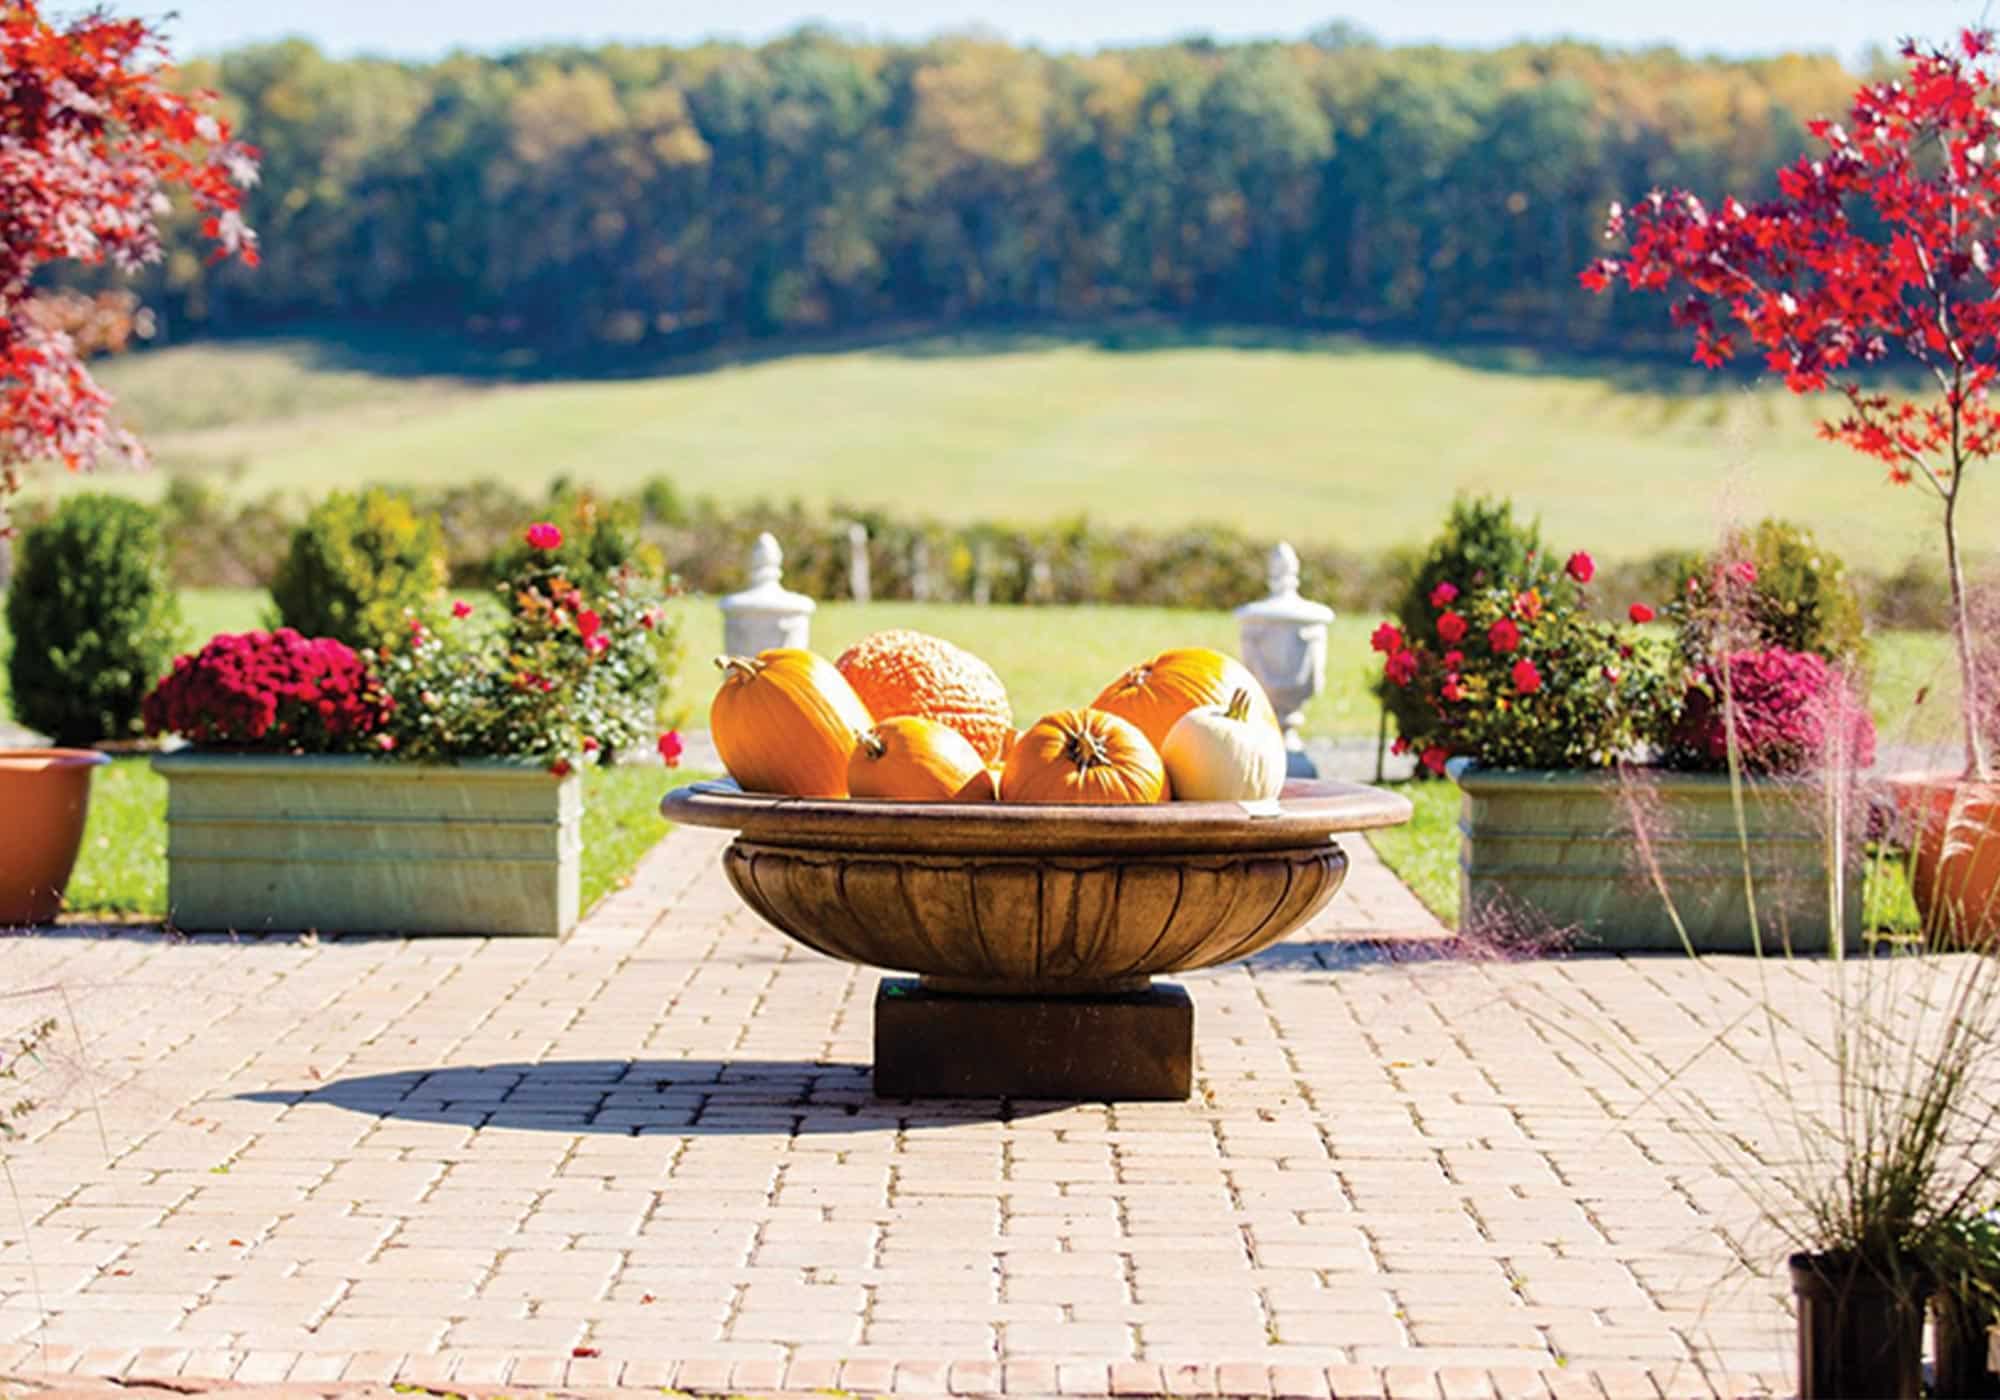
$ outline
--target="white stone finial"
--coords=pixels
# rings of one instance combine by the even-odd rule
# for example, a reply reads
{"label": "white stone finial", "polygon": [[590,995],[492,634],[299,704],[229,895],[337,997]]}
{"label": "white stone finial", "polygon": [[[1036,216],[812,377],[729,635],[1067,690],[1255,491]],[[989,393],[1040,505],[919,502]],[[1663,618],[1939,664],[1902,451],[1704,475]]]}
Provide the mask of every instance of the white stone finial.
{"label": "white stone finial", "polygon": [[774,536],[769,532],[763,532],[757,537],[749,556],[749,579],[752,589],[779,584],[782,578],[782,550]]}
{"label": "white stone finial", "polygon": [[722,598],[719,605],[724,617],[724,650],[731,655],[754,655],[768,649],[783,647],[808,647],[810,619],[816,605],[812,599],[786,590],[781,584],[783,552],[775,538],[768,532],[760,534],[749,554],[749,588]]}
{"label": "white stone finial", "polygon": [[1300,574],[1299,558],[1294,548],[1287,542],[1280,541],[1270,552],[1267,562],[1267,583],[1271,596],[1278,597],[1296,594],[1299,588]]}

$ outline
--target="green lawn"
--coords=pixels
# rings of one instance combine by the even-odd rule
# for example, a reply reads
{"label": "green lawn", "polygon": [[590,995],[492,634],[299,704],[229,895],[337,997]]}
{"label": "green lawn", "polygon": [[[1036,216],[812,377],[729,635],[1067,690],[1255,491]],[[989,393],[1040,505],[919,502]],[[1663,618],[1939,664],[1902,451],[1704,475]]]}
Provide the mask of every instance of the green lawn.
{"label": "green lawn", "polygon": [[[165,784],[141,757],[117,760],[95,775],[84,843],[66,897],[71,913],[127,915],[161,919],[167,914]],[[658,813],[658,802],[669,787],[709,775],[672,773],[652,764],[584,770],[585,806],[583,828],[582,905],[587,909],[625,880],[640,859],[669,829]]]}
{"label": "green lawn", "polygon": [[1803,520],[1856,564],[1891,568],[1930,543],[1931,513],[1921,494],[1883,485],[1878,471],[1814,437],[1815,407],[1772,388],[1749,389],[1691,371],[1658,373],[1516,352],[1436,353],[1347,338],[1218,333],[1205,335],[1047,336],[935,337],[868,349],[822,350],[627,379],[523,381],[435,372],[440,353],[328,337],[195,344],[111,360],[100,372],[154,450],[161,471],[124,480],[130,490],[156,494],[171,471],[200,472],[239,494],[312,492],[365,480],[434,484],[498,476],[537,489],[557,475],[618,489],[664,473],[689,494],[872,504],[949,519],[1044,520],[1077,516],[1159,526],[1218,519],[1265,538],[1284,535],[1371,550],[1427,539],[1455,490],[1499,490],[1543,520],[1553,545],[1615,558],[1713,543],[1724,506],[1742,518],[1773,511]]}

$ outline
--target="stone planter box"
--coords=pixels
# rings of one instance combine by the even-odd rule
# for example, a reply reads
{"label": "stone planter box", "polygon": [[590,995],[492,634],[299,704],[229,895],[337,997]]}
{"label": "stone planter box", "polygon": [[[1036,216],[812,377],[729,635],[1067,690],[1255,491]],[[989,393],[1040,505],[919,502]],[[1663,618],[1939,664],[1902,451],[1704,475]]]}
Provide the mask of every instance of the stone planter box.
{"label": "stone planter box", "polygon": [[[1535,933],[1558,929],[1575,931],[1581,947],[1620,951],[1683,951],[1685,946],[1647,862],[1653,862],[1696,951],[1751,952],[1756,944],[1745,886],[1746,843],[1738,827],[1728,776],[1645,770],[1638,776],[1647,840],[1641,845],[1631,802],[1615,772],[1484,769],[1461,761],[1449,767],[1461,791],[1460,885],[1462,918],[1470,928],[1478,919],[1503,932],[1510,925]],[[1824,952],[1831,946],[1822,789],[1813,779],[1765,779],[1746,783],[1743,818],[1763,951]],[[1843,887],[1841,924],[1849,947],[1859,946],[1863,864],[1859,841],[1852,842]]]}
{"label": "stone planter box", "polygon": [[306,757],[224,754],[182,750],[152,760],[168,786],[169,911],[174,926],[188,930],[563,935],[579,917],[582,792],[576,774],[558,780],[542,766],[491,760],[443,766],[407,764],[357,757]]}

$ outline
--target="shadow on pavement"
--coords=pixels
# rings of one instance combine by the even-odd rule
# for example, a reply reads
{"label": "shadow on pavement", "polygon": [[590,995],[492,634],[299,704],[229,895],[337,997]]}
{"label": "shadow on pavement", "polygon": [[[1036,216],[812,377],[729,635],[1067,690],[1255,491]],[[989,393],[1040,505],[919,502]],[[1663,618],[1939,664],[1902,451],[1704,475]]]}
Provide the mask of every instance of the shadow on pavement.
{"label": "shadow on pavement", "polygon": [[434,1123],[480,1129],[672,1136],[895,1132],[1008,1121],[1069,1107],[1068,1103],[999,1099],[900,1101],[875,1098],[868,1065],[785,1061],[703,1060],[564,1060],[442,1067],[351,1077],[303,1089],[250,1092],[236,1096],[244,1101],[336,1108],[390,1120]]}

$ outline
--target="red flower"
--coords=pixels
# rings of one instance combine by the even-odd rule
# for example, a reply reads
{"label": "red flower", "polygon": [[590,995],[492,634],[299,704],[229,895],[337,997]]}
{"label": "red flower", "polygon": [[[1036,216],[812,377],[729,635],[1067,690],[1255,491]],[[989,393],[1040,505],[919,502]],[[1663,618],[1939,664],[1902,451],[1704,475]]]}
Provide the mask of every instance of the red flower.
{"label": "red flower", "polygon": [[550,522],[538,522],[528,527],[525,536],[526,542],[534,549],[544,551],[552,551],[559,548],[563,541],[563,533],[560,528]]}
{"label": "red flower", "polygon": [[1399,756],[1408,752],[1411,747],[1410,740],[1400,735],[1392,743],[1390,749],[1391,753]]}
{"label": "red flower", "polygon": [[1462,666],[1464,661],[1464,652],[1455,649],[1446,652],[1443,657],[1443,664],[1449,669],[1455,670]]}
{"label": "red flower", "polygon": [[595,753],[600,749],[601,745],[595,737],[585,736],[581,742],[582,750],[586,753]]}
{"label": "red flower", "polygon": [[567,777],[573,770],[571,763],[565,758],[558,758],[550,764],[549,771],[559,778]]}
{"label": "red flower", "polygon": [[451,610],[453,618],[464,619],[470,615],[472,611],[471,605],[462,600],[456,600],[453,605]]}
{"label": "red flower", "polygon": [[677,767],[684,752],[684,745],[680,735],[673,729],[662,734],[658,741],[658,751],[666,766],[670,768]]}
{"label": "red flower", "polygon": [[1523,657],[1516,661],[1511,669],[1510,679],[1516,691],[1523,695],[1534,694],[1542,688],[1543,680],[1539,670],[1531,659]]}
{"label": "red flower", "polygon": [[1758,578],[1758,569],[1753,561],[1741,560],[1732,565],[1730,571],[1734,581],[1744,587],[1754,586]]}
{"label": "red flower", "polygon": [[1392,655],[1404,649],[1405,639],[1399,628],[1388,622],[1383,622],[1371,635],[1371,646],[1375,651],[1388,655]]}
{"label": "red flower", "polygon": [[647,630],[652,630],[657,626],[658,616],[654,610],[649,609],[642,613],[639,619],[640,625]]}
{"label": "red flower", "polygon": [[1421,763],[1434,774],[1443,775],[1449,754],[1447,750],[1437,745],[1430,745],[1421,754]]}
{"label": "red flower", "polygon": [[1579,551],[1572,554],[1566,564],[1566,573],[1579,584],[1588,584],[1595,573],[1594,559],[1586,552]]}
{"label": "red flower", "polygon": [[383,752],[393,751],[396,747],[396,740],[393,735],[386,733],[381,733],[374,736],[375,745]]}
{"label": "red flower", "polygon": [[1656,615],[1654,610],[1643,602],[1634,602],[1628,610],[1628,616],[1633,624],[1644,624],[1653,621]]}
{"label": "red flower", "polygon": [[1516,595],[1514,601],[1515,609],[1523,619],[1531,623],[1537,620],[1542,613],[1543,599],[1538,589],[1529,589]]}
{"label": "red flower", "polygon": [[1465,618],[1455,612],[1447,611],[1439,616],[1436,623],[1436,630],[1440,640],[1449,645],[1461,641],[1468,631],[1468,624]]}
{"label": "red flower", "polygon": [[600,632],[602,625],[600,616],[595,610],[585,609],[579,611],[576,616],[576,623],[579,634],[587,640],[595,636]]}
{"label": "red flower", "polygon": [[1521,639],[1521,633],[1518,625],[1508,618],[1501,618],[1492,624],[1488,632],[1488,642],[1491,649],[1497,654],[1507,654],[1517,649]]}
{"label": "red flower", "polygon": [[600,654],[610,647],[610,639],[600,633],[593,633],[583,637],[583,644],[586,652],[592,655]]}
{"label": "red flower", "polygon": [[1459,589],[1448,581],[1440,581],[1429,594],[1429,600],[1433,608],[1445,608],[1459,596]]}
{"label": "red flower", "polygon": [[1447,677],[1440,690],[1441,698],[1447,702],[1457,702],[1463,698],[1463,691],[1456,675]]}
{"label": "red flower", "polygon": [[1385,663],[1385,674],[1392,683],[1401,686],[1407,685],[1416,675],[1419,668],[1419,660],[1415,652],[1406,649],[1398,652],[1388,658]]}

